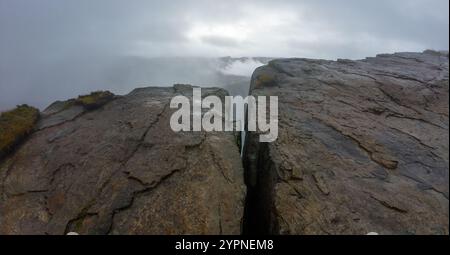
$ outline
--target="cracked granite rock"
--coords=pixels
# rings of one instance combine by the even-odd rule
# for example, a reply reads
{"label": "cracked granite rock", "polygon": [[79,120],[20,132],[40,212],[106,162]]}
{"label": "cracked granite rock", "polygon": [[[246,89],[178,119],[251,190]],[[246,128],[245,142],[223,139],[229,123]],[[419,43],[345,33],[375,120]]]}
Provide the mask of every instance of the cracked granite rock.
{"label": "cracked granite rock", "polygon": [[259,135],[255,133],[248,133],[244,159],[249,186],[249,215],[260,215],[248,222],[247,231],[277,234],[366,234],[373,231],[382,234],[449,234],[449,63],[448,52],[427,51],[422,53],[398,53],[391,55],[385,54],[359,61],[343,60],[334,61],[299,59],[286,59],[276,60],[256,70],[252,79],[250,95],[279,96],[279,137],[276,142],[267,144],[258,143]]}
{"label": "cracked granite rock", "polygon": [[[63,234],[71,232],[83,234],[241,234],[246,189],[244,183],[244,174],[234,133],[172,132],[169,124],[171,113],[176,110],[168,107],[173,96],[183,94],[189,96],[192,86],[179,85],[172,88],[139,88],[125,96],[116,98],[99,109],[92,111],[83,111],[76,105],[59,112],[57,103],[45,112],[36,132],[13,154],[0,163],[0,234]],[[225,96],[225,90],[211,88],[201,90],[207,94]]]}

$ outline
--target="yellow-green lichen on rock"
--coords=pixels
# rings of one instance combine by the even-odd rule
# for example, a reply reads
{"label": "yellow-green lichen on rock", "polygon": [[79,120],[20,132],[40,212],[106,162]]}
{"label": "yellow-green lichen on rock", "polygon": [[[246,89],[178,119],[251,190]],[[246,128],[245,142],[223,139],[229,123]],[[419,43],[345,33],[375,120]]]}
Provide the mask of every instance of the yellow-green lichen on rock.
{"label": "yellow-green lichen on rock", "polygon": [[33,107],[24,104],[16,107],[15,109],[1,113],[0,118],[0,158],[4,156],[9,152],[14,149],[14,147],[32,131],[36,123],[39,118],[39,110]]}
{"label": "yellow-green lichen on rock", "polygon": [[95,91],[88,95],[82,95],[78,97],[75,101],[75,104],[82,105],[85,109],[90,110],[92,110],[100,107],[107,103],[113,99],[114,99],[115,95],[109,91]]}

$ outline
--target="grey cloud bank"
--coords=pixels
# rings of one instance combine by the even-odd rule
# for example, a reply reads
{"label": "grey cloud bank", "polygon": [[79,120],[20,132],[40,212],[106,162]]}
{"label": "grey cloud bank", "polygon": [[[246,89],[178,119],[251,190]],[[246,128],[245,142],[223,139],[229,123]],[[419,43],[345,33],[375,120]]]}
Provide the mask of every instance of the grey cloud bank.
{"label": "grey cloud bank", "polygon": [[[189,82],[201,85],[213,85],[218,82],[216,56],[258,56],[326,58],[361,58],[383,52],[406,51],[421,51],[425,49],[447,50],[449,43],[449,0],[384,0],[374,1],[364,0],[245,1],[158,1],[82,0],[72,1],[50,0],[31,1],[27,0],[0,0],[0,110],[22,103],[29,103],[42,108],[53,100],[71,97],[94,90],[109,89],[116,93],[125,93],[137,86],[154,85],[169,85],[176,82]],[[232,66],[228,70],[238,67]]]}

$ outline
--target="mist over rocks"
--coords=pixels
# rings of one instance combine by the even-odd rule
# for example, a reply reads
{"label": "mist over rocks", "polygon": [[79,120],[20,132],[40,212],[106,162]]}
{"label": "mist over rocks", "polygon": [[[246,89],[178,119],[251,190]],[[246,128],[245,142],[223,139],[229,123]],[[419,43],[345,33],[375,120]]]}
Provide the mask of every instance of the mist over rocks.
{"label": "mist over rocks", "polygon": [[273,143],[263,144],[258,142],[258,133],[247,133],[243,162],[246,170],[246,182],[248,186],[247,213],[257,217],[249,217],[246,228],[249,233],[284,234],[366,234],[372,232],[383,234],[449,234],[449,63],[448,52],[426,51],[422,53],[406,53],[384,54],[358,61],[344,60],[333,61],[305,59],[285,59],[272,61],[267,65],[257,69],[253,74],[250,95],[279,96],[279,139]]}
{"label": "mist over rocks", "polygon": [[219,58],[197,57],[154,57],[124,56],[94,56],[92,58],[76,57],[69,59],[64,59],[57,63],[46,64],[45,71],[37,72],[27,71],[25,76],[21,73],[6,71],[2,73],[0,89],[0,112],[14,107],[18,104],[26,103],[42,110],[56,100],[64,100],[96,90],[108,90],[118,95],[127,94],[135,88],[155,84],[164,87],[170,87],[174,84],[192,84],[203,87],[221,87],[229,91],[231,95],[247,96],[252,72],[257,67],[267,63],[270,58],[235,58],[229,57]]}

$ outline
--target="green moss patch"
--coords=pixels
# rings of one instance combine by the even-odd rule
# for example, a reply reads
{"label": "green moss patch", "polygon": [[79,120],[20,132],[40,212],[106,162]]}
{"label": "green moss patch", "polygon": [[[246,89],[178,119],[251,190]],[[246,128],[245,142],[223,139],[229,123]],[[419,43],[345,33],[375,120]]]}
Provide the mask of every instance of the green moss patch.
{"label": "green moss patch", "polygon": [[39,118],[39,110],[35,108],[31,107],[27,105],[19,105],[15,109],[1,113],[0,118],[0,158],[4,156],[9,152],[14,149],[14,147],[32,131],[36,123]]}
{"label": "green moss patch", "polygon": [[96,109],[104,105],[113,99],[114,99],[115,95],[112,93],[108,91],[97,91],[87,95],[83,95],[78,97],[73,103],[77,104],[78,105],[82,105],[85,109],[90,110]]}

